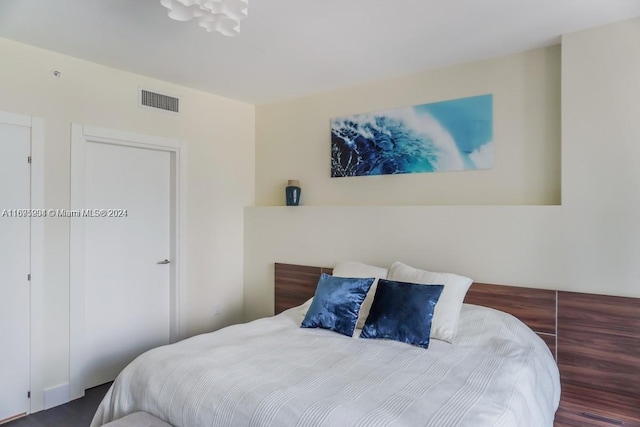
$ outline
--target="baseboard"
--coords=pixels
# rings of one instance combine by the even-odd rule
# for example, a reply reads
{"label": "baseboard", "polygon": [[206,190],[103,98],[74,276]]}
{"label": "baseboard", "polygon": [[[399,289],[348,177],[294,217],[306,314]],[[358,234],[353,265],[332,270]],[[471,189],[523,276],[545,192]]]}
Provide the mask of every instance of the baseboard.
{"label": "baseboard", "polygon": [[5,424],[10,422],[21,418],[27,415],[26,413],[22,413],[2,420],[0,420],[0,425]]}
{"label": "baseboard", "polygon": [[69,383],[65,383],[54,387],[49,388],[44,390],[44,410],[49,409],[69,402],[70,390]]}

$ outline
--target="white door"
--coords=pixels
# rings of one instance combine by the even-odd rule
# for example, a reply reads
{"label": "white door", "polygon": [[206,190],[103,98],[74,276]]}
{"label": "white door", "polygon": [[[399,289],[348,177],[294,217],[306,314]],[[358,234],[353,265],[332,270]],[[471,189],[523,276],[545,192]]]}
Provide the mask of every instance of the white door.
{"label": "white door", "polygon": [[27,413],[29,408],[28,392],[29,388],[29,286],[28,280],[30,253],[30,219],[26,216],[30,203],[30,169],[27,161],[30,151],[30,129],[25,127],[0,124],[0,422],[8,418]]}
{"label": "white door", "polygon": [[171,157],[170,152],[87,141],[85,148],[84,206],[89,212],[103,216],[74,219],[84,221],[84,274],[85,310],[84,353],[86,373],[84,387],[89,388],[113,380],[126,364],[148,349],[170,343],[170,264],[160,262],[170,258],[171,200]]}

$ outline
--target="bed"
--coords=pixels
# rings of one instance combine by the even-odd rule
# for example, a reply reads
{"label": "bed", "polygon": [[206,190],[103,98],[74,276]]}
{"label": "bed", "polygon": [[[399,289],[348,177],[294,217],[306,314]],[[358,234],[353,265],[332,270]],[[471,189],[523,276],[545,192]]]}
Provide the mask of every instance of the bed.
{"label": "bed", "polygon": [[[354,337],[319,328],[301,328],[306,300],[313,292],[322,268],[275,264],[275,316],[229,327],[146,352],[130,364],[117,378],[99,407],[91,426],[95,427],[137,411],[144,411],[177,427],[222,426],[500,426],[552,426],[560,395],[559,375],[555,361],[552,334],[533,330],[515,316],[496,309],[470,304],[462,305],[455,338],[451,343],[432,338],[427,349],[392,340],[360,339],[361,329],[356,329]],[[475,287],[468,292],[472,299],[491,301],[496,292],[488,284],[486,289]],[[521,297],[512,308],[518,310],[543,297],[537,294],[531,298]],[[544,329],[544,315],[533,314],[530,320]]]}

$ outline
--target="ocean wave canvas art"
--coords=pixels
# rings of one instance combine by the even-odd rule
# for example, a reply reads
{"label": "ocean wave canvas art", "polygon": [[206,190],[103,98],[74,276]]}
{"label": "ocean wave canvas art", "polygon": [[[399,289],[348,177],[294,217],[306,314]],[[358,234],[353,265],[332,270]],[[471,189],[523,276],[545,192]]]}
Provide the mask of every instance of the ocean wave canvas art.
{"label": "ocean wave canvas art", "polygon": [[485,169],[493,167],[493,96],[489,94],[425,104],[399,109],[334,118],[331,122],[331,177],[417,173]]}

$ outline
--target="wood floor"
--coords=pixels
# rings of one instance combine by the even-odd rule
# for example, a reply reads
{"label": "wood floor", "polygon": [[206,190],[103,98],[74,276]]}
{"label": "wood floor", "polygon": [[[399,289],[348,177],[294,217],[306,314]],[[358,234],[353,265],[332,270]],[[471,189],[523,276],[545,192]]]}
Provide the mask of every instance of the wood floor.
{"label": "wood floor", "polygon": [[88,427],[99,404],[108,390],[111,383],[86,390],[85,397],[75,400],[65,404],[18,419],[2,425],[2,427]]}

